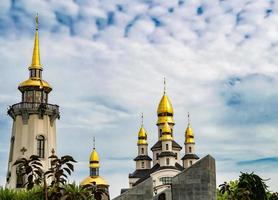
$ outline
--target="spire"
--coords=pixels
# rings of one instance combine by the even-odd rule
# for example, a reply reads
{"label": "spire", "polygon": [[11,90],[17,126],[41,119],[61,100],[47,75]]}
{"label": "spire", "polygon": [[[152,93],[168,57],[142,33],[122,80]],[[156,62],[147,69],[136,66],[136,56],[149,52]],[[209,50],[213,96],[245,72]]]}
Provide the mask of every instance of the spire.
{"label": "spire", "polygon": [[144,117],[142,112],[141,119],[141,127],[138,133],[138,138],[137,145],[144,145],[148,144],[147,141],[147,134],[145,128],[143,126],[144,124],[143,123]]}
{"label": "spire", "polygon": [[38,69],[42,70],[42,67],[40,61],[39,43],[39,35],[38,31],[39,27],[38,14],[37,14],[35,19],[36,25],[35,37],[34,42],[34,47],[33,51],[32,62],[29,68],[30,69]]}
{"label": "spire", "polygon": [[93,149],[95,149],[95,137],[93,137]]}
{"label": "spire", "polygon": [[164,76],[164,96],[166,93],[166,78]]}
{"label": "spire", "polygon": [[144,116],[142,112],[141,119],[141,127],[145,126],[144,125]]}
{"label": "spire", "polygon": [[190,126],[190,113],[188,111],[188,126]]}

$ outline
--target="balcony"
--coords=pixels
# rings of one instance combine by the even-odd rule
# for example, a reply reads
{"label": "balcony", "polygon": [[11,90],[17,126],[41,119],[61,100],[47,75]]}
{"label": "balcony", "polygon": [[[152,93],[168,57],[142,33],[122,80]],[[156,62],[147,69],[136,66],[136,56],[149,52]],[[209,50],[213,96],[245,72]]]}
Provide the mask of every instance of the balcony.
{"label": "balcony", "polygon": [[7,112],[15,121],[16,116],[19,115],[26,115],[27,113],[28,117],[30,114],[39,114],[40,117],[43,117],[43,115],[56,116],[54,117],[59,119],[60,115],[59,114],[59,106],[57,105],[49,104],[45,103],[29,102],[22,102],[13,105],[9,107]]}

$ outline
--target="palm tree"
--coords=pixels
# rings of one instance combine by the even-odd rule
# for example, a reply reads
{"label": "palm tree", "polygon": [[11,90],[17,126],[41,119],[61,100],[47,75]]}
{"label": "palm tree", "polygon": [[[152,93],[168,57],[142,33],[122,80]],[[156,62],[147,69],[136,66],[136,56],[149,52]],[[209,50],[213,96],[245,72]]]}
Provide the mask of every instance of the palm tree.
{"label": "palm tree", "polygon": [[92,199],[92,194],[90,194],[90,192],[83,187],[81,186],[79,186],[74,183],[73,184],[69,184],[65,187],[65,191],[61,199],[62,200],[83,200]]}
{"label": "palm tree", "polygon": [[241,173],[240,177],[239,178],[238,187],[236,191],[237,196],[239,199],[246,200],[266,200],[267,198],[267,185],[265,184],[265,180],[264,180],[260,177],[252,172],[253,173]]}

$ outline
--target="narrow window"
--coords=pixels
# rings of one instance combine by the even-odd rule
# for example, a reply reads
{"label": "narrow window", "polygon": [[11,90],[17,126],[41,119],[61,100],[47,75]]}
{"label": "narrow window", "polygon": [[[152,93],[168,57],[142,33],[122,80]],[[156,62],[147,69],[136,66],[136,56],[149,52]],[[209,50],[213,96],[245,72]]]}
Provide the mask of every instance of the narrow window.
{"label": "narrow window", "polygon": [[159,153],[156,153],[156,160],[158,160]]}
{"label": "narrow window", "polygon": [[158,130],[160,131],[160,137],[162,137],[162,129]]}
{"label": "narrow window", "polygon": [[193,148],[189,147],[189,153],[192,153],[192,149]]}
{"label": "narrow window", "polygon": [[142,162],[141,165],[142,168],[145,168],[144,162]]}
{"label": "narrow window", "polygon": [[10,149],[9,162],[12,162],[13,156],[14,146],[14,142],[15,138],[13,135],[11,139]]}
{"label": "narrow window", "polygon": [[191,162],[190,160],[190,166],[194,165],[193,164],[192,160]]}
{"label": "narrow window", "polygon": [[37,154],[40,158],[44,158],[45,148],[45,140],[44,136],[40,135],[37,137]]}
{"label": "narrow window", "polygon": [[170,145],[166,144],[166,150],[169,150],[169,146]]}
{"label": "narrow window", "polygon": [[166,165],[169,165],[170,163],[170,162],[169,158],[166,158]]}
{"label": "narrow window", "polygon": [[144,154],[144,148],[141,148],[141,154]]}

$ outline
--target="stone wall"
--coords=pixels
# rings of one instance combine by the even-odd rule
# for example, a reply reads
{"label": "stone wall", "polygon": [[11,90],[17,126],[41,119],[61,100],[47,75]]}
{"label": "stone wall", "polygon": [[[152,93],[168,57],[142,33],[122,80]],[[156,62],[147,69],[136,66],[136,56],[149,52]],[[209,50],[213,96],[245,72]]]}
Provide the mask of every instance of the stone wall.
{"label": "stone wall", "polygon": [[152,178],[148,178],[148,179],[144,181],[136,186],[130,189],[129,189],[125,192],[119,196],[113,199],[116,200],[153,200],[153,187]]}
{"label": "stone wall", "polygon": [[215,163],[215,159],[209,155],[203,158],[190,167],[174,177],[172,183],[172,196],[173,200],[216,200],[216,184]]}

